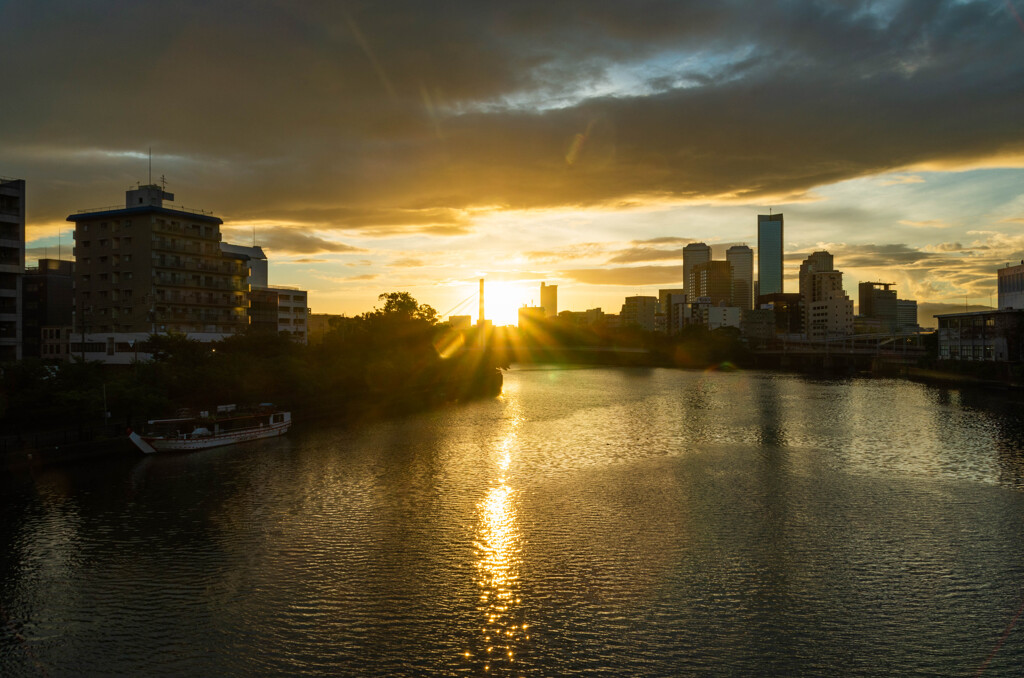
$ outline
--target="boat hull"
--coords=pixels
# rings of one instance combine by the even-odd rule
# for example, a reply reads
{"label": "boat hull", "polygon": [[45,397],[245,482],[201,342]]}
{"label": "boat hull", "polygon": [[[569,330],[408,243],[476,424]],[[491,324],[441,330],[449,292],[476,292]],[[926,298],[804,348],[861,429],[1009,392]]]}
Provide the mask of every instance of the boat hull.
{"label": "boat hull", "polygon": [[136,446],[142,451],[150,454],[160,452],[185,452],[206,449],[284,435],[290,427],[292,421],[288,420],[284,422],[205,435],[157,436],[146,436],[133,432],[128,436]]}

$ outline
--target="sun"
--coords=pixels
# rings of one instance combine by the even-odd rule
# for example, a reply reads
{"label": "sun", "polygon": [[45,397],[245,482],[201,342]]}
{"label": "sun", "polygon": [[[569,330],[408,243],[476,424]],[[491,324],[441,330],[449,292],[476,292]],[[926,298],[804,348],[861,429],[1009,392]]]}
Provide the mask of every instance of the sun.
{"label": "sun", "polygon": [[[522,306],[530,303],[530,288],[520,284],[501,281],[485,281],[485,314],[494,326],[515,325],[518,321],[518,309]],[[535,298],[534,304],[539,303]]]}

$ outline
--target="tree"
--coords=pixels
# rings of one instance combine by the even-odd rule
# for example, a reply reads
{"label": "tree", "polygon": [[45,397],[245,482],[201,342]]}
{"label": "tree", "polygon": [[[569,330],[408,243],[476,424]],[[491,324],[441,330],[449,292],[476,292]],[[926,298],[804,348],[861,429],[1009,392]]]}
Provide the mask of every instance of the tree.
{"label": "tree", "polygon": [[427,304],[420,304],[407,292],[391,292],[378,295],[378,301],[385,301],[383,309],[375,309],[374,313],[383,315],[394,316],[415,320],[424,321],[431,325],[435,325],[439,322],[437,311]]}

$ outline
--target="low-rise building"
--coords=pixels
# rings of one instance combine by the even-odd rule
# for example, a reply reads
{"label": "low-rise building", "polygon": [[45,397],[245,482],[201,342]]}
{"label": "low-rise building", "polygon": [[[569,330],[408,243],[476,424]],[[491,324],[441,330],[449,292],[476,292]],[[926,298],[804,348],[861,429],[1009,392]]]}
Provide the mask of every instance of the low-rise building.
{"label": "low-rise building", "polygon": [[635,326],[647,331],[652,332],[656,330],[656,315],[660,311],[658,297],[637,295],[626,298],[621,310],[619,317],[620,326],[624,328]]}
{"label": "low-rise building", "polygon": [[1024,360],[1024,310],[1012,309],[998,309],[983,311],[936,315],[938,322],[938,351],[940,360],[1015,362]]}
{"label": "low-rise building", "polygon": [[22,316],[23,330],[23,358],[38,358],[45,357],[42,353],[42,328],[47,327],[71,326],[73,322],[73,262],[62,260],[44,258],[39,260],[37,266],[27,268],[23,280]]}

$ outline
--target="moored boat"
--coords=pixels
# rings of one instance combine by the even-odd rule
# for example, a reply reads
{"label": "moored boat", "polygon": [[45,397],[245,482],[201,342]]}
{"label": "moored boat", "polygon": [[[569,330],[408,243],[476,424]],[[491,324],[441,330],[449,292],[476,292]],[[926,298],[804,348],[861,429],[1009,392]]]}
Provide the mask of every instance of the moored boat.
{"label": "moored boat", "polygon": [[291,426],[291,414],[266,403],[252,410],[240,410],[234,405],[219,406],[212,417],[209,412],[201,412],[195,416],[186,411],[176,418],[151,420],[147,422],[147,431],[142,433],[130,431],[128,436],[136,446],[145,453],[191,451],[284,435]]}

